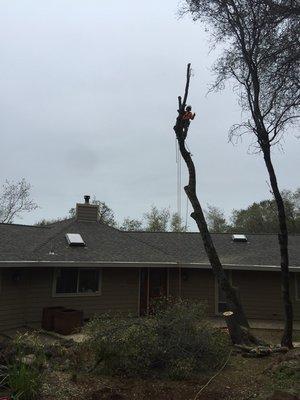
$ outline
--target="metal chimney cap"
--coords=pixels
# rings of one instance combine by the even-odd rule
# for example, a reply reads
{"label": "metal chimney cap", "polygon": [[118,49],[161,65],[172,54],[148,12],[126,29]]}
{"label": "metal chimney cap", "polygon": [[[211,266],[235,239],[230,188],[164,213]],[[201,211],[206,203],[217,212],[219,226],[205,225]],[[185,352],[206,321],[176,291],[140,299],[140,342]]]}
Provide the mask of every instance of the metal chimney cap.
{"label": "metal chimney cap", "polygon": [[85,204],[89,204],[90,198],[90,196],[88,195],[86,195],[84,196]]}

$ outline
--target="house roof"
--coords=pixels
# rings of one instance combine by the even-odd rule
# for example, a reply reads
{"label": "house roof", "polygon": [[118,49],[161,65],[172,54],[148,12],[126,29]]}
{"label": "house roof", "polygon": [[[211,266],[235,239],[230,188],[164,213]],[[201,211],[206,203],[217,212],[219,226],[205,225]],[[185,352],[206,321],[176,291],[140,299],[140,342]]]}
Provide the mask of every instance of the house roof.
{"label": "house roof", "polygon": [[[249,266],[253,265],[280,266],[280,252],[278,242],[278,238],[276,234],[247,234],[247,242],[233,242],[231,233],[213,233],[212,238],[222,263],[228,265],[242,265]],[[175,233],[171,232],[130,232],[130,236],[158,248],[163,249],[175,259],[182,263],[208,263],[208,259],[203,245],[201,237],[198,232]],[[290,265],[300,267],[300,235],[289,235],[289,251]]]}
{"label": "house roof", "polygon": [[[0,261],[57,261],[92,262],[100,261],[113,262],[162,262],[167,261],[168,255],[161,249],[154,247],[123,233],[100,222],[95,222],[79,221],[73,218],[44,227],[15,225],[11,224],[0,224]],[[87,246],[84,247],[73,247],[68,244],[65,237],[66,233],[79,233],[82,237]]]}
{"label": "house roof", "polygon": [[[87,222],[70,219],[43,227],[9,224],[0,224],[0,264],[15,262],[56,263],[60,262],[107,263],[159,263],[208,265],[208,260],[199,233],[144,232],[126,232],[115,229],[100,222]],[[272,234],[247,235],[248,243],[237,243],[232,241],[231,234],[212,234],[213,239],[221,260],[224,265],[236,267],[242,266],[255,267],[269,266],[278,268],[280,264],[280,257],[277,236]],[[291,235],[289,239],[290,265],[300,269],[300,235]],[[65,233],[80,233],[86,245],[85,247],[73,247],[68,245],[65,237]]]}

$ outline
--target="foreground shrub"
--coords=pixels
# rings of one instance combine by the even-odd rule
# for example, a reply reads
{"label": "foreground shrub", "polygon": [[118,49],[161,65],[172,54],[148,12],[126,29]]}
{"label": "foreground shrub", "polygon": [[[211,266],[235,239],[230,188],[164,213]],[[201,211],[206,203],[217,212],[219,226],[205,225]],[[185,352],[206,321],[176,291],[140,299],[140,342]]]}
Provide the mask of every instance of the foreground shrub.
{"label": "foreground shrub", "polygon": [[114,315],[105,315],[95,318],[84,328],[89,339],[79,346],[79,354],[88,354],[93,361],[95,369],[102,373],[144,377],[148,376],[157,377],[167,377],[173,379],[187,379],[200,372],[216,369],[224,359],[228,351],[227,337],[222,333],[209,325],[205,317],[204,304],[172,299],[162,299],[152,306],[152,315],[144,318],[123,317]]}
{"label": "foreground shrub", "polygon": [[26,333],[22,335],[18,335],[11,344],[12,350],[8,352],[7,365],[3,366],[0,374],[1,378],[1,385],[9,389],[12,393],[12,399],[25,400],[33,400],[38,399],[39,392],[42,384],[43,377],[42,370],[45,363],[45,359],[44,346],[35,335]]}
{"label": "foreground shrub", "polygon": [[18,400],[32,400],[37,399],[41,384],[41,377],[40,373],[37,369],[23,363],[15,363],[8,368],[8,375],[7,382],[9,387],[12,391],[15,396]]}

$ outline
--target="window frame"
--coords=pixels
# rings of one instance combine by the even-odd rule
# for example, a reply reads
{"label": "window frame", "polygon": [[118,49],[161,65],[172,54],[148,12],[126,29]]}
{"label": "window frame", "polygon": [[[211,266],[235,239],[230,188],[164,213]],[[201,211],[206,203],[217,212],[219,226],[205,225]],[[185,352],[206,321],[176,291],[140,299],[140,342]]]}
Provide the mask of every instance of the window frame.
{"label": "window frame", "polygon": [[295,272],[295,299],[296,301],[300,301],[300,291],[297,289],[300,288],[300,272]]}
{"label": "window frame", "polygon": [[79,281],[80,271],[83,270],[83,271],[90,270],[96,270],[99,272],[98,285],[98,291],[96,292],[78,292],[78,291],[74,293],[58,293],[56,292],[58,272],[62,269],[68,269],[68,267],[63,267],[59,268],[55,268],[54,273],[53,271],[52,293],[52,297],[91,297],[100,296],[102,293],[102,268],[95,268],[91,267],[81,268],[74,268],[78,271],[77,278],[77,291],[79,286]]}

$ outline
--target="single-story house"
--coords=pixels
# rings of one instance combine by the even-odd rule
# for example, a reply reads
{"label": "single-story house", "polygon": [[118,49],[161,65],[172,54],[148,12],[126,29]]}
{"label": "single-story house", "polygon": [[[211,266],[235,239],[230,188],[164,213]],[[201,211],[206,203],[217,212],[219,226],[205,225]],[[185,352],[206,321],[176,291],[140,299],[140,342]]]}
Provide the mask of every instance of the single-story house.
{"label": "single-story house", "polygon": [[[76,205],[76,217],[46,226],[30,226],[14,224],[0,224],[0,330],[10,329],[41,321],[43,307],[62,306],[83,310],[85,318],[108,311],[119,311],[139,315],[146,313],[152,298],[161,295],[171,295],[207,302],[208,311],[211,316],[219,314],[226,306],[226,301],[216,282],[206,255],[199,233],[125,232],[108,226],[98,221],[98,207],[87,202]],[[282,320],[283,312],[281,299],[280,258],[277,235],[267,234],[247,235],[243,237],[234,237],[230,234],[213,234],[213,239],[223,264],[233,285],[237,287],[248,318],[275,320]],[[291,295],[294,307],[295,319],[300,321],[300,235],[291,235],[289,239]]]}

